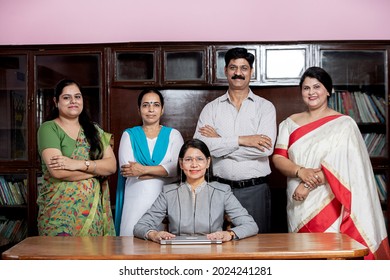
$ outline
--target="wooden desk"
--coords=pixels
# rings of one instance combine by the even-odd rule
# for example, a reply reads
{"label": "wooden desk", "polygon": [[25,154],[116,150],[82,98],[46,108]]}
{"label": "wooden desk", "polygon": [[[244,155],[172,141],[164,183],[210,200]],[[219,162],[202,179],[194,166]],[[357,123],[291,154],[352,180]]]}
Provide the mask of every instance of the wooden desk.
{"label": "wooden desk", "polygon": [[187,259],[207,260],[214,259],[239,259],[243,260],[260,259],[341,259],[363,258],[368,253],[368,249],[344,234],[328,233],[287,233],[285,234],[262,234],[241,240],[221,244],[205,245],[161,245],[153,242],[130,237],[29,237],[3,253],[1,258],[6,259],[85,259],[92,260],[96,259],[123,260],[147,260],[164,259],[168,260]]}

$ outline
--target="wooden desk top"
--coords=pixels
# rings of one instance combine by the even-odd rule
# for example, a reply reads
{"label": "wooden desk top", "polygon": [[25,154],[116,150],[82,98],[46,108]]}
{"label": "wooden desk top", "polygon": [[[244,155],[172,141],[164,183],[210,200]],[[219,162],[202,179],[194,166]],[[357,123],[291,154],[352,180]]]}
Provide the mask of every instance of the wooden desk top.
{"label": "wooden desk top", "polygon": [[145,260],[165,259],[170,260],[182,260],[239,259],[243,260],[256,259],[337,259],[363,258],[368,253],[368,249],[346,235],[335,233],[284,233],[280,234],[260,234],[256,236],[236,241],[228,242],[222,244],[202,245],[162,245],[149,241],[131,237],[50,237],[36,236],[27,238],[2,254],[3,259],[64,259],[68,260],[77,259],[85,259],[92,260],[97,259],[124,260],[128,259]]}

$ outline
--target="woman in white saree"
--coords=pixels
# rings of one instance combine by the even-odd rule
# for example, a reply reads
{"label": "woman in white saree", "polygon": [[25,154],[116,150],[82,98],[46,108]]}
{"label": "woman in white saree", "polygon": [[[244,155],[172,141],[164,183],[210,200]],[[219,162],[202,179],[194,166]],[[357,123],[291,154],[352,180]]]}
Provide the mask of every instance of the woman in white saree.
{"label": "woman in white saree", "polygon": [[307,107],[306,111],[292,115],[280,123],[278,136],[273,159],[276,168],[287,177],[287,212],[289,232],[343,232],[369,248],[370,253],[365,259],[390,259],[390,253],[387,235],[370,159],[362,136],[354,120],[348,116],[343,115],[328,107],[328,98],[332,91],[332,80],[328,73],[319,67],[309,67],[300,79],[300,87],[303,100]]}

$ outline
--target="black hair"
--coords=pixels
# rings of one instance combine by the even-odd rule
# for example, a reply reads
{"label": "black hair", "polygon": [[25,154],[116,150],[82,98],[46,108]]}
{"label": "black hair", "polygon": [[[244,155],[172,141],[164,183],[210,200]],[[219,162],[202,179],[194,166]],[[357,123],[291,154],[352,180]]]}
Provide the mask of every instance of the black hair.
{"label": "black hair", "polygon": [[331,76],[322,68],[318,67],[309,67],[303,74],[301,77],[299,85],[300,89],[302,89],[302,85],[306,77],[318,79],[317,80],[321,83],[322,83],[328,92],[329,94],[328,98],[330,98],[331,94],[332,94],[333,84]]}
{"label": "black hair", "polygon": [[[83,109],[79,116],[79,122],[84,131],[85,136],[87,140],[90,145],[89,157],[93,160],[100,159],[103,157],[103,149],[101,141],[99,137],[99,133],[95,123],[92,122],[86,110],[85,106],[83,106]],[[56,85],[54,91],[54,96],[58,104],[59,97],[62,93],[64,88],[71,85],[76,85],[79,89],[82,94],[82,89],[80,85],[77,81],[70,79],[61,79]],[[53,120],[59,117],[59,111],[57,106],[54,106],[51,112],[50,117],[46,120]]]}
{"label": "black hair", "polygon": [[149,93],[154,93],[158,95],[160,99],[162,109],[164,106],[164,99],[162,94],[159,90],[155,89],[144,89],[139,93],[138,100],[138,108],[142,107],[141,106],[142,99],[144,96],[145,95]]}
{"label": "black hair", "polygon": [[210,160],[210,164],[208,168],[208,171],[206,171],[205,177],[207,181],[209,181],[213,180],[213,179],[212,158],[209,150],[206,144],[202,141],[198,139],[192,139],[185,141],[180,150],[179,155],[179,159],[177,167],[178,174],[182,174],[181,182],[186,180],[186,175],[182,172],[179,161],[182,160],[185,154],[189,148],[194,148],[199,150],[204,154],[207,159],[209,158]]}
{"label": "black hair", "polygon": [[228,50],[225,55],[225,66],[226,68],[229,64],[231,60],[239,59],[241,58],[246,59],[252,69],[253,67],[254,59],[254,55],[251,53],[245,48],[240,47],[236,47]]}

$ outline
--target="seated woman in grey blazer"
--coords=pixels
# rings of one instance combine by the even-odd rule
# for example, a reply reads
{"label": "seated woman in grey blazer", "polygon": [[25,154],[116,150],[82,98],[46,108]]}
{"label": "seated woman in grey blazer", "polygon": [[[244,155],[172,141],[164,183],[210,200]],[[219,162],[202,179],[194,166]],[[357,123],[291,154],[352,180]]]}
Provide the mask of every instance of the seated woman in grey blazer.
{"label": "seated woman in grey blazer", "polygon": [[[134,228],[134,236],[158,242],[162,239],[169,239],[173,238],[177,235],[206,235],[209,240],[221,240],[224,242],[236,239],[240,239],[258,234],[258,227],[254,220],[242,206],[233,194],[229,186],[215,181],[209,182],[212,176],[212,166],[210,152],[205,143],[197,139],[192,139],[185,142],[181,148],[179,155],[178,166],[178,170],[181,175],[180,184],[175,184],[165,185],[162,191],[150,209],[143,215]],[[223,226],[225,214],[227,215],[234,227],[228,230],[223,231]],[[167,216],[169,231],[157,231],[158,227]]]}

